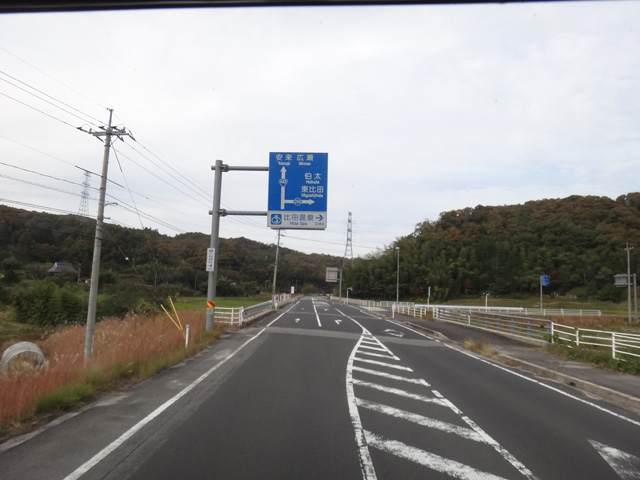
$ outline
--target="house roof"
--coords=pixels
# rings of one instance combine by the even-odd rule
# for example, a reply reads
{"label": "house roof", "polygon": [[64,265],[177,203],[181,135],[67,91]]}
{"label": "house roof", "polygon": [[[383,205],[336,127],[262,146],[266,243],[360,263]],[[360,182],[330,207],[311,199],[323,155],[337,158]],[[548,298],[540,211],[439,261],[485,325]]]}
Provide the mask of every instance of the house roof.
{"label": "house roof", "polygon": [[49,273],[59,273],[68,271],[76,273],[78,273],[71,263],[67,262],[56,262],[53,267],[48,270]]}

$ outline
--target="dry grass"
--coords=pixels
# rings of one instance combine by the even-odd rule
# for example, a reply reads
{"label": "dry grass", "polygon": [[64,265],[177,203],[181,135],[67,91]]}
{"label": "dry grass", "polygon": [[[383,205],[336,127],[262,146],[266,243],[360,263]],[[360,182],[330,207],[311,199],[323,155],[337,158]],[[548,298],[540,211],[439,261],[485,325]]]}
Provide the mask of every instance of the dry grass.
{"label": "dry grass", "polygon": [[[96,325],[93,357],[85,368],[84,358],[85,326],[76,326],[57,331],[43,340],[36,342],[46,356],[48,363],[47,368],[19,369],[0,375],[0,426],[5,433],[37,413],[71,408],[99,392],[116,386],[141,380],[185,358],[215,340],[220,333],[204,332],[205,316],[203,311],[186,311],[179,314],[183,324],[190,324],[190,349],[184,349],[184,336],[165,315],[132,315],[122,319],[105,319]],[[2,346],[2,352],[12,344],[8,342]]]}
{"label": "dry grass", "polygon": [[495,351],[488,340],[484,339],[466,339],[463,343],[463,348],[474,352],[486,357],[491,357],[495,355]]}
{"label": "dry grass", "polygon": [[637,322],[629,324],[627,318],[619,315],[603,315],[601,316],[547,316],[546,318],[556,323],[574,327],[601,330],[608,330],[623,331],[631,333],[640,333],[640,328]]}

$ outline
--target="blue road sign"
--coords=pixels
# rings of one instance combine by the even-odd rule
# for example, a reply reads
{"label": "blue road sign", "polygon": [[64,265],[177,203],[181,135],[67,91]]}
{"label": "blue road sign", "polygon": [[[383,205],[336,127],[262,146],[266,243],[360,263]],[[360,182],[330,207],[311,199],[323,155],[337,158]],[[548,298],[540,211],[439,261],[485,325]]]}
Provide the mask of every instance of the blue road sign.
{"label": "blue road sign", "polygon": [[275,229],[326,229],[327,219],[327,205],[328,153],[272,152],[269,159],[269,167],[268,226]]}
{"label": "blue road sign", "polygon": [[544,274],[540,276],[540,282],[541,286],[549,286],[549,275]]}

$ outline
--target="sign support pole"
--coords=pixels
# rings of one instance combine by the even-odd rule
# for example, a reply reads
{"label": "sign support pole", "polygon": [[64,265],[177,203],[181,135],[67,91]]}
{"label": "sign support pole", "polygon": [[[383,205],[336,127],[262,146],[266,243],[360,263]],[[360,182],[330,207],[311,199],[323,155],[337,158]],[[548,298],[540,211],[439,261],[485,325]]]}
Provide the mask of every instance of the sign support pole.
{"label": "sign support pole", "polygon": [[223,164],[222,160],[216,160],[215,165],[210,168],[215,171],[212,210],[209,212],[212,216],[210,247],[213,251],[213,265],[208,274],[207,299],[206,322],[205,326],[206,330],[213,330],[215,321],[215,308],[218,262],[220,217],[230,215],[244,215],[265,216],[268,212],[252,211],[228,211],[221,208],[221,197],[222,173],[233,170],[242,171],[268,171],[270,167],[252,166],[231,166]]}
{"label": "sign support pole", "polygon": [[223,164],[222,160],[216,160],[215,166],[211,168],[215,170],[213,199],[212,220],[210,246],[213,250],[213,270],[208,272],[207,304],[206,317],[206,330],[213,330],[214,326],[215,316],[216,285],[217,279],[217,267],[219,236],[220,210]]}

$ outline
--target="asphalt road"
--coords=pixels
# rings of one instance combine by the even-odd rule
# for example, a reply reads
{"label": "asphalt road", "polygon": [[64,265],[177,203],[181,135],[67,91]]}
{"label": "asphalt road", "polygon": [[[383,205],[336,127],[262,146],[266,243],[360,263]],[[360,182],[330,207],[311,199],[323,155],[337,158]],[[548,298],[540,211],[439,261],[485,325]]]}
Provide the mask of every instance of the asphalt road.
{"label": "asphalt road", "polygon": [[491,362],[456,347],[353,307],[329,303],[324,299],[305,298],[254,326],[232,335],[192,359],[122,394],[99,402],[12,448],[0,448],[0,479],[79,479],[371,479],[456,478],[625,479],[640,478],[640,417]]}

